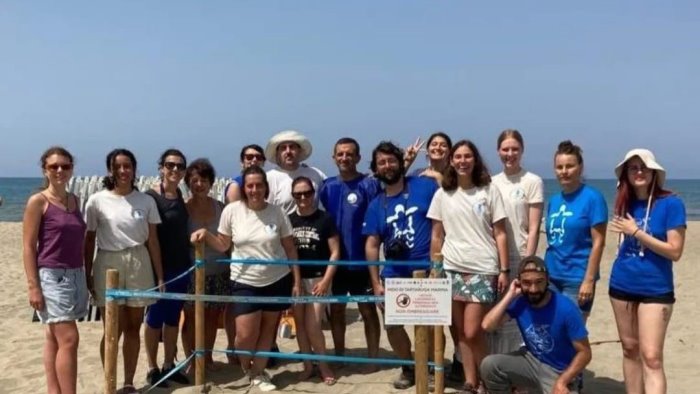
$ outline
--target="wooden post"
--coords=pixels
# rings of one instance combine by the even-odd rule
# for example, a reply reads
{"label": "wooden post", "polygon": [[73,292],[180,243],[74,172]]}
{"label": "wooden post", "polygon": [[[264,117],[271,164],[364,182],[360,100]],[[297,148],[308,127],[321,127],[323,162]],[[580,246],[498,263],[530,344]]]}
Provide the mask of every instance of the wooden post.
{"label": "wooden post", "polygon": [[[415,367],[415,385],[417,394],[428,394],[428,381],[429,377],[428,360],[428,347],[429,327],[424,325],[415,326],[415,351],[414,355]],[[413,271],[413,278],[425,278],[426,276],[424,271]]]}
{"label": "wooden post", "polygon": [[[115,394],[116,390],[117,360],[119,336],[119,306],[117,300],[108,298],[106,302],[105,315],[105,341],[104,345],[105,363],[104,367],[105,381],[104,394]],[[108,269],[106,275],[106,288],[109,290],[118,288],[119,284],[119,274],[117,270],[113,269]]]}
{"label": "wooden post", "polygon": [[[205,350],[205,329],[204,302],[198,298],[195,302],[195,350]],[[195,358],[195,385],[204,391],[205,377],[205,355],[199,352]],[[204,266],[198,266],[195,270],[195,295],[203,295],[205,292],[205,270]],[[200,242],[195,245],[195,259],[199,261],[204,261],[204,243]]]}
{"label": "wooden post", "polygon": [[[445,341],[444,337],[443,326],[434,326],[434,352],[435,374],[435,394],[443,394],[445,385],[444,360],[444,351]],[[435,253],[432,262],[442,264],[443,258],[442,253]],[[432,278],[439,278],[439,271],[432,268],[430,276]]]}

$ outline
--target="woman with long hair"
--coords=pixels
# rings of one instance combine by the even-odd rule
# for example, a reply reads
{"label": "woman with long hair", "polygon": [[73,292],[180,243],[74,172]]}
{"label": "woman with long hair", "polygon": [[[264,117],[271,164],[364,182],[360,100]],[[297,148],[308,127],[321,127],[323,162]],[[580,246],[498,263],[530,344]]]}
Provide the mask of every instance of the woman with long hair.
{"label": "woman with long hair", "polygon": [[23,261],[28,284],[28,296],[30,304],[45,327],[45,339],[43,359],[48,393],[76,393],[78,362],[77,353],[80,335],[75,321],[87,315],[88,294],[84,266],[83,252],[85,225],[79,209],[80,205],[78,198],[66,190],[66,186],[73,174],[74,163],[73,156],[64,148],[55,146],[48,149],[41,156],[40,163],[45,180],[43,189],[28,199],[23,220]]}
{"label": "woman with long hair", "polygon": [[[339,235],[332,218],[324,211],[316,207],[316,192],[312,180],[302,176],[294,179],[292,185],[292,195],[296,204],[296,211],[288,216],[293,228],[294,239],[299,260],[330,261],[337,261],[340,257],[340,244]],[[297,341],[301,352],[308,354],[312,351],[319,355],[325,355],[326,351],[325,339],[322,330],[322,322],[325,311],[326,304],[320,303],[294,304],[293,310],[297,329]],[[300,271],[302,282],[302,294],[308,296],[328,296],[331,292],[331,286],[337,267],[336,265],[300,265]],[[336,383],[336,379],[332,370],[326,362],[319,362],[319,368],[321,376],[325,384],[332,385]],[[300,381],[308,380],[313,374],[313,367],[310,361],[304,361],[304,370],[299,377]]]}
{"label": "woman with long hair", "polygon": [[428,167],[419,168],[413,171],[410,175],[417,176],[423,176],[433,178],[439,184],[441,183],[444,173],[450,165],[449,161],[449,157],[452,146],[452,142],[450,138],[446,133],[438,131],[430,135],[426,142],[426,147],[428,163]]}
{"label": "woman with long hair", "polygon": [[599,267],[605,243],[605,235],[608,218],[607,204],[602,194],[596,189],[582,182],[584,166],[582,149],[567,139],[559,144],[554,157],[554,170],[561,189],[560,193],[554,194],[548,201],[545,220],[548,246],[544,255],[550,277],[550,285],[576,303],[581,310],[585,321],[591,312],[594,299],[596,282],[599,278]]}
{"label": "woman with long hair", "polygon": [[[209,196],[213,184],[216,178],[216,171],[208,159],[196,159],[186,168],[185,181],[192,196],[186,203],[189,216],[189,229],[191,233],[203,228],[213,233],[217,231],[224,205],[219,201]],[[230,296],[230,270],[228,265],[217,263],[217,259],[225,259],[227,255],[212,248],[205,248],[205,294]],[[225,303],[205,302],[205,320],[207,321],[205,335],[205,349],[212,349],[215,343],[217,331],[217,322],[223,317],[224,324],[230,349],[233,349],[235,334],[232,319],[228,319],[226,311],[231,304]],[[185,306],[185,323],[183,327],[183,346],[187,357],[194,351],[195,340],[194,302],[187,302]],[[211,351],[205,354],[205,363],[208,368],[214,368],[214,363]],[[190,284],[189,293],[194,293],[194,280]]]}
{"label": "woman with long hair", "polygon": [[[97,305],[104,317],[105,307],[106,273],[108,269],[116,269],[119,273],[119,288],[130,290],[148,290],[156,284],[160,291],[164,291],[160,247],[156,227],[161,221],[154,198],[138,191],[135,185],[137,162],[133,153],[126,149],[118,148],[108,153],[106,160],[108,175],[103,178],[104,189],[90,196],[86,204],[85,217],[87,228],[85,239],[85,263],[89,288]],[[133,379],[137,365],[140,346],[140,330],[144,315],[144,308],[154,303],[154,299],[135,298],[119,299],[119,334],[124,336],[122,351],[124,362],[124,386],[120,391],[125,394],[138,392],[134,386]],[[101,357],[104,365],[104,334],[100,346]]]}
{"label": "woman with long hair", "polygon": [[[167,283],[168,293],[186,293],[190,280],[190,275],[180,276],[192,267],[189,244],[188,213],[179,185],[183,178],[187,164],[185,156],[180,150],[171,148],[164,151],[158,160],[159,182],[146,192],[155,202],[162,222],[156,225],[159,244],[165,246],[161,250],[164,279]],[[160,299],[148,308],[145,319],[144,339],[149,367],[147,378],[150,385],[154,386],[164,376],[168,376],[167,380],[181,384],[188,384],[190,379],[180,370],[172,371],[177,350],[180,316],[184,305],[184,301]],[[164,356],[162,369],[158,368],[157,358],[159,342],[162,337]],[[163,381],[158,386],[167,388],[167,383]]]}
{"label": "woman with long hair", "polygon": [[[243,171],[243,192],[241,200],[227,205],[222,213],[217,235],[203,228],[194,232],[191,237],[192,242],[204,241],[211,247],[223,253],[233,247],[231,259],[271,260],[297,260],[297,253],[293,238],[292,227],[288,217],[280,207],[266,202],[269,192],[269,188],[265,172],[259,166],[252,166]],[[231,263],[232,296],[298,296],[301,291],[301,280],[298,265],[263,264],[253,263]],[[236,303],[233,307],[236,330],[235,349],[245,351],[269,351],[275,338],[277,324],[281,316],[281,312],[289,308],[292,304],[269,303]],[[255,386],[264,391],[271,391],[276,389],[265,369],[267,358],[258,356],[254,358],[248,355],[240,354],[238,358],[245,374],[249,377],[251,387]]]}
{"label": "woman with long hair", "polygon": [[462,360],[465,379],[464,392],[477,393],[481,384],[478,373],[479,365],[487,353],[485,334],[481,325],[483,318],[497,298],[508,286],[508,258],[504,204],[498,188],[491,184],[491,179],[486,166],[477,148],[471,141],[461,140],[454,145],[449,155],[450,165],[442,181],[442,188],[437,191],[426,216],[433,220],[431,247],[431,254],[442,253],[445,273],[452,281],[452,319],[458,335],[458,345]]}
{"label": "woman with long hair", "polygon": [[225,199],[226,203],[237,201],[241,199],[241,193],[243,184],[242,177],[242,172],[250,166],[257,166],[264,168],[266,160],[265,154],[263,149],[260,145],[254,144],[250,144],[243,147],[240,152],[240,158],[241,174],[234,177],[232,182],[227,185],[225,191]]}
{"label": "woman with long hair", "polygon": [[[541,178],[523,168],[521,162],[525,146],[523,138],[520,132],[514,129],[505,129],[499,136],[497,142],[497,151],[504,170],[493,177],[493,183],[499,190],[503,199],[507,218],[506,223],[509,257],[510,280],[516,279],[519,263],[524,257],[536,255],[542,216],[544,197],[544,185]],[[517,350],[523,342],[520,332],[514,321],[509,321],[489,336],[490,349],[492,353],[505,353]]]}
{"label": "woman with long hair", "polygon": [[627,393],[665,394],[667,390],[663,361],[664,340],[675,302],[673,274],[673,262],[679,260],[683,252],[686,229],[686,216],[684,204],[679,197],[664,188],[666,173],[651,151],[644,149],[633,149],[626,154],[622,162],[615,168],[618,184],[614,215],[611,224],[611,230],[620,234],[622,239],[610,276],[609,293],[623,350],[623,372]]}

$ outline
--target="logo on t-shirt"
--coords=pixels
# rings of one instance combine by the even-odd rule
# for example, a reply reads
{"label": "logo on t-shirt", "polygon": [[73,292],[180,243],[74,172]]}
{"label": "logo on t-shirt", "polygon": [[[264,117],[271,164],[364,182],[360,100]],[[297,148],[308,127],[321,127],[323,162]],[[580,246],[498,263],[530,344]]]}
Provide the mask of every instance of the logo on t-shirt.
{"label": "logo on t-shirt", "polygon": [[[639,241],[634,237],[629,236],[625,236],[626,247],[623,248],[623,252],[626,257],[635,257],[640,256],[641,249],[641,245]],[[651,214],[648,219],[645,221],[644,218],[635,219],[636,224],[638,228],[645,232],[649,232],[648,225],[651,220]],[[647,230],[645,230],[645,222],[647,223]]]}
{"label": "logo on t-shirt", "polygon": [[131,213],[133,218],[135,219],[139,219],[140,220],[145,218],[145,211],[141,209],[135,209],[137,208],[133,209]]}
{"label": "logo on t-shirt", "polygon": [[413,214],[418,211],[418,207],[411,207],[406,209],[403,204],[397,204],[394,208],[394,215],[386,217],[386,223],[392,226],[393,232],[393,238],[398,239],[403,239],[408,247],[413,249],[415,241],[415,230],[413,226]]}
{"label": "logo on t-shirt", "polygon": [[520,202],[525,201],[525,191],[520,187],[516,187],[511,190],[510,195],[510,196],[512,200]]}
{"label": "logo on t-shirt", "polygon": [[472,208],[474,212],[478,217],[483,218],[484,215],[486,211],[486,199],[484,198],[480,198],[479,200],[472,204]]}
{"label": "logo on t-shirt", "polygon": [[348,194],[346,200],[349,204],[354,205],[357,203],[358,199],[358,197],[356,193],[352,192]]}
{"label": "logo on t-shirt", "polygon": [[571,211],[567,211],[567,207],[566,204],[562,204],[557,212],[550,214],[550,219],[549,232],[548,236],[550,244],[562,244],[564,239],[565,233],[565,227],[566,219],[573,216],[575,214]]}
{"label": "logo on t-shirt", "polygon": [[543,355],[551,352],[554,348],[554,341],[548,330],[549,325],[537,325],[531,324],[525,331],[525,339],[531,346],[531,351],[537,355]]}
{"label": "logo on t-shirt", "polygon": [[275,224],[267,224],[266,226],[265,224],[265,229],[266,233],[271,234],[273,234],[277,232],[277,225]]}

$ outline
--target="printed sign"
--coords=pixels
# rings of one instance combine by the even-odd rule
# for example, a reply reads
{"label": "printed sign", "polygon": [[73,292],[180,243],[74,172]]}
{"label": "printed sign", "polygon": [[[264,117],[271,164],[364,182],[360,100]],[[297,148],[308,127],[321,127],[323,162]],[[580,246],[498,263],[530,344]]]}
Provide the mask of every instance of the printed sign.
{"label": "printed sign", "polygon": [[434,279],[388,278],[385,284],[385,325],[451,325],[451,282],[450,278]]}

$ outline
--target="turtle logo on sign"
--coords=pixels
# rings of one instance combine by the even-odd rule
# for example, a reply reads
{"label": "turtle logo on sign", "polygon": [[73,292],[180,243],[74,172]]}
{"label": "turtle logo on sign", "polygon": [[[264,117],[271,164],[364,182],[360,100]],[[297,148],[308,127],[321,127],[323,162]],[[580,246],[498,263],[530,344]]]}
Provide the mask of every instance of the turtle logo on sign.
{"label": "turtle logo on sign", "polygon": [[396,301],[397,305],[402,308],[406,308],[410,305],[411,301],[410,297],[406,294],[402,293],[397,296]]}

